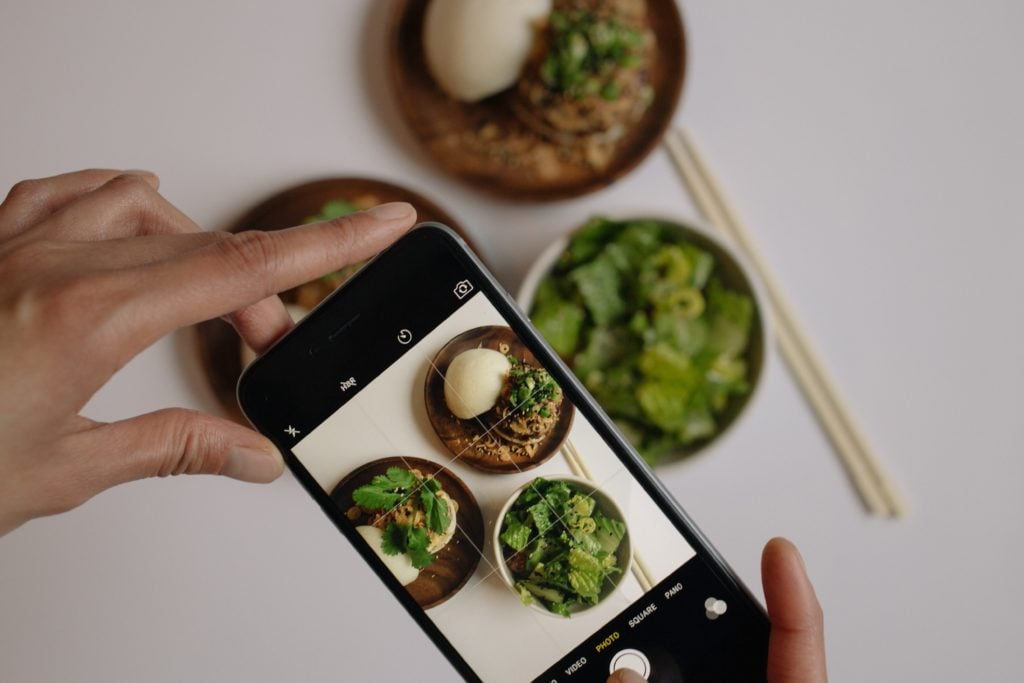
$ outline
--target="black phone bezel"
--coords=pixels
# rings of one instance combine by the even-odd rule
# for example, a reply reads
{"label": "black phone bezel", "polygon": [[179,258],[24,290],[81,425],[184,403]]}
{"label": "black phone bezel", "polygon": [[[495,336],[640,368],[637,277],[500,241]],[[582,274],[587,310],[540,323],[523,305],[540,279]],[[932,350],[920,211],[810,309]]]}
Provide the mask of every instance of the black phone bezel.
{"label": "black phone bezel", "polygon": [[[442,247],[455,258],[509,325],[560,385],[581,415],[585,417],[633,476],[645,489],[719,581],[736,594],[747,599],[752,613],[760,615],[767,630],[769,620],[763,607],[621,433],[562,360],[546,343],[516,303],[455,231],[439,223],[427,222],[418,225],[392,246],[378,255],[317,307],[314,312],[327,308],[347,294],[355,283],[371,280],[386,270],[378,266],[394,258],[406,258],[427,246]],[[299,341],[308,327],[301,322],[244,371],[238,381],[237,398],[243,413],[253,426],[276,444],[289,468],[305,489],[380,578],[461,675],[472,682],[481,680],[459,652],[361,538],[335,503],[304,467],[272,424],[273,415],[263,415],[260,398],[268,389],[252,384],[261,370],[284,357],[276,351],[286,343]],[[307,342],[310,349],[321,343],[318,335]]]}

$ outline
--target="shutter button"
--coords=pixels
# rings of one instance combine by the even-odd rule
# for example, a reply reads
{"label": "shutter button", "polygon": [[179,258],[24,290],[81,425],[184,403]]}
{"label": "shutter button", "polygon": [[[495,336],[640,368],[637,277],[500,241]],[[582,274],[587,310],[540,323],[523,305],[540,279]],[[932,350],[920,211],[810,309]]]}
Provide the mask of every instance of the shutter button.
{"label": "shutter button", "polygon": [[637,673],[646,679],[651,674],[651,667],[648,659],[641,651],[634,649],[624,649],[615,654],[612,658],[609,669],[609,673],[613,673],[618,670],[623,669],[629,669]]}

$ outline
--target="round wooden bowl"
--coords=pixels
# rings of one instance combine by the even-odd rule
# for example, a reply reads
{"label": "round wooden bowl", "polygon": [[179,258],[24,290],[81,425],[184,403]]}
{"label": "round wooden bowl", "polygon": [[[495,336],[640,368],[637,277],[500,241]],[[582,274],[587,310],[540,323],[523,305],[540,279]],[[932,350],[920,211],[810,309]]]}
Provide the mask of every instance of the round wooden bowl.
{"label": "round wooden bowl", "polygon": [[[523,201],[546,201],[576,197],[604,188],[629,173],[659,144],[675,113],[685,77],[686,49],[684,29],[676,0],[647,0],[650,23],[657,42],[657,53],[650,72],[650,81],[655,93],[652,104],[618,144],[609,163],[599,170],[558,158],[561,147],[530,131],[514,113],[509,91],[475,103],[460,102],[443,92],[429,73],[424,52],[422,33],[428,0],[394,0],[388,40],[388,67],[392,89],[400,114],[417,140],[438,165],[451,174],[489,193]],[[485,154],[461,143],[460,136],[474,135],[489,124],[494,125],[518,138],[536,137],[536,144],[551,147],[542,171],[489,149]]]}
{"label": "round wooden bowl", "polygon": [[[301,224],[309,218],[318,215],[326,202],[337,200],[385,203],[395,201],[409,202],[417,209],[419,221],[439,221],[451,227],[472,246],[472,240],[450,214],[432,201],[415,192],[394,184],[374,179],[355,177],[338,177],[309,182],[289,188],[267,199],[246,213],[229,231],[234,232],[249,230],[277,230]],[[239,336],[230,325],[222,320],[216,319],[196,325],[197,348],[202,368],[213,394],[227,415],[238,422],[246,423],[236,400],[236,385],[243,368]],[[296,289],[280,294],[285,303],[295,303]]]}
{"label": "round wooden bowl", "polygon": [[564,396],[558,420],[549,434],[538,445],[532,456],[521,456],[503,462],[491,451],[476,442],[492,425],[485,424],[481,417],[465,420],[455,417],[448,408],[444,396],[444,376],[452,360],[463,351],[474,348],[486,348],[500,351],[507,348],[506,353],[535,366],[541,365],[510,328],[502,326],[483,326],[466,331],[449,341],[435,356],[425,382],[425,401],[428,418],[439,438],[458,461],[484,472],[506,474],[529,470],[543,463],[558,451],[569,434],[574,416],[574,407]]}
{"label": "round wooden bowl", "polygon": [[[347,511],[354,506],[352,494],[359,487],[369,483],[373,477],[384,474],[390,466],[418,470],[426,477],[433,477],[441,484],[442,488],[459,506],[456,515],[457,529],[451,541],[437,553],[435,561],[420,571],[419,577],[405,588],[423,609],[429,609],[446,601],[463,587],[474,572],[480,561],[484,542],[484,522],[480,508],[475,498],[464,482],[444,467],[432,461],[410,457],[390,457],[371,462],[357,468],[341,480],[330,495],[343,511]],[[357,526],[369,523],[365,518],[351,520]]]}

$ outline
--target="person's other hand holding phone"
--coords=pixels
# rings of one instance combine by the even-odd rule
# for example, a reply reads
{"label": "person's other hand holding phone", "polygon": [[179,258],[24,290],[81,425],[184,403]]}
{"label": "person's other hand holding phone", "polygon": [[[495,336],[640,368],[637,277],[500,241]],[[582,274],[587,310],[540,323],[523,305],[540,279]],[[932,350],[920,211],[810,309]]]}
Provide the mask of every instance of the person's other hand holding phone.
{"label": "person's other hand holding phone", "polygon": [[[762,557],[762,582],[771,625],[769,645],[767,683],[827,683],[825,652],[823,612],[807,573],[803,560],[795,546],[786,539],[774,538],[766,545]],[[624,668],[609,677],[608,683],[644,683],[642,676]]]}

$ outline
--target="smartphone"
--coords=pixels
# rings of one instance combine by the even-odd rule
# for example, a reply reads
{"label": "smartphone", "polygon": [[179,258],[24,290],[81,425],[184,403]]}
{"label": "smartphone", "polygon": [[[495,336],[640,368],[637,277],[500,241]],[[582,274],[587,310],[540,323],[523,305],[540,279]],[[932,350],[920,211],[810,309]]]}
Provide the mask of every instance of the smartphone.
{"label": "smartphone", "polygon": [[460,238],[441,224],[423,223],[374,259],[247,368],[238,382],[238,399],[246,417],[278,446],[294,475],[464,678],[473,681],[603,681],[618,668],[630,668],[657,683],[764,680],[769,626],[766,614],[582,386]]}

